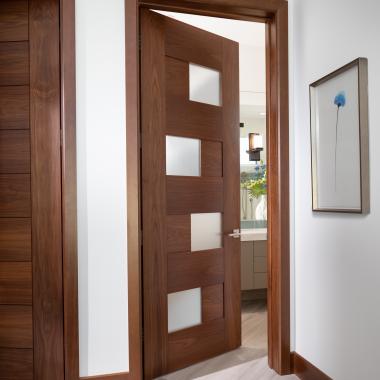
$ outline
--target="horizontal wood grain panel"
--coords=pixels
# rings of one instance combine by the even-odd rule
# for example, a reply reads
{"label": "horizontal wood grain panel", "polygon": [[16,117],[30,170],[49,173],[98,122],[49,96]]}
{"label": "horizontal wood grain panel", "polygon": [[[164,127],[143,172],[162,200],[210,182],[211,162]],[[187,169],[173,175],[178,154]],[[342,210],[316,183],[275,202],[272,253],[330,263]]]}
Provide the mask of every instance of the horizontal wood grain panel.
{"label": "horizontal wood grain panel", "polygon": [[4,86],[0,88],[0,129],[29,129],[29,86]]}
{"label": "horizontal wood grain panel", "polygon": [[169,253],[182,252],[189,252],[191,249],[191,219],[190,214],[186,215],[171,215],[167,216],[167,249]]}
{"label": "horizontal wood grain panel", "polygon": [[200,213],[223,212],[223,180],[220,178],[202,178],[188,177],[166,176],[166,182],[167,186],[166,190],[167,212],[170,215],[179,215],[195,213]]}
{"label": "horizontal wood grain panel", "polygon": [[205,141],[201,141],[201,173],[202,177],[223,177],[223,146],[221,142]]}
{"label": "horizontal wood grain panel", "polygon": [[27,85],[29,82],[29,46],[28,42],[0,42],[0,86],[17,85]]}
{"label": "horizontal wood grain panel", "polygon": [[172,98],[168,98],[166,104],[166,132],[171,135],[196,138],[210,140],[222,141],[223,129],[222,125],[223,119],[222,111],[220,107],[210,105],[186,100],[182,100],[174,97]]}
{"label": "horizontal wood grain panel", "polygon": [[0,174],[0,217],[30,217],[31,215],[30,179],[30,175],[26,174]]}
{"label": "horizontal wood grain panel", "polygon": [[223,283],[224,279],[224,260],[223,249],[214,249],[216,250],[201,251],[189,253],[174,253],[168,254],[168,293],[171,293],[194,288]]}
{"label": "horizontal wood grain panel", "polygon": [[29,130],[0,130],[0,174],[9,173],[30,173],[30,137]]}
{"label": "horizontal wood grain panel", "polygon": [[128,380],[130,379],[129,372],[124,372],[122,373],[117,373],[106,375],[90,376],[80,377],[80,380]]}
{"label": "horizontal wood grain panel", "polygon": [[0,347],[13,348],[33,348],[32,314],[32,306],[22,306],[0,305]]}
{"label": "horizontal wood grain panel", "polygon": [[[223,49],[221,37],[183,23],[170,19],[166,19],[165,26],[165,55],[188,62],[190,62],[220,70],[222,69]],[[191,46],[191,48],[184,48],[184,46]]]}
{"label": "horizontal wood grain panel", "polygon": [[169,372],[186,367],[197,362],[222,353],[225,349],[224,329],[225,323],[224,318],[187,329],[182,330],[169,334],[168,351],[168,368]]}
{"label": "horizontal wood grain panel", "polygon": [[23,41],[28,39],[28,0],[0,0],[0,41]]}
{"label": "horizontal wood grain panel", "polygon": [[27,218],[0,218],[0,261],[27,261],[31,260],[31,219]]}
{"label": "horizontal wood grain panel", "polygon": [[224,314],[224,288],[223,284],[210,285],[212,286],[203,287],[201,291],[202,293],[202,321],[203,323],[218,319],[223,318]]}
{"label": "horizontal wood grain panel", "polygon": [[4,348],[0,348],[0,380],[33,380],[33,349],[20,349]]}
{"label": "horizontal wood grain panel", "polygon": [[15,305],[32,305],[32,273],[31,262],[0,262],[0,304]]}

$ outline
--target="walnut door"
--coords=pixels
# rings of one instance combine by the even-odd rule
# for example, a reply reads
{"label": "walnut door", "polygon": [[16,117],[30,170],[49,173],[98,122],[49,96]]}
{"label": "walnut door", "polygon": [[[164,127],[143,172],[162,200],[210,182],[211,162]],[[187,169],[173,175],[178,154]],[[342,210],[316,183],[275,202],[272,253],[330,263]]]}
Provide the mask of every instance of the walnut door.
{"label": "walnut door", "polygon": [[239,121],[239,63],[237,43],[144,9],[141,24],[141,72],[142,218],[144,366],[145,378],[150,379],[176,370],[239,347],[241,343],[240,287],[240,240],[229,236],[240,225]]}

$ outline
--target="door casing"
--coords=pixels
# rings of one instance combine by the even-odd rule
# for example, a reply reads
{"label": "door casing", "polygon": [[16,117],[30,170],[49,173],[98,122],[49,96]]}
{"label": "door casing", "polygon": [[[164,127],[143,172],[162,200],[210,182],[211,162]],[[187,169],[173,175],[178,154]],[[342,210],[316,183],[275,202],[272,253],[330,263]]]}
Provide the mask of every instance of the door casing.
{"label": "door casing", "polygon": [[[141,7],[178,12],[266,23],[267,113],[268,175],[268,330],[269,366],[282,375],[291,373],[290,360],[290,273],[289,252],[290,248],[289,177],[288,46],[288,1],[282,0],[125,0],[126,63],[127,191],[128,277],[129,328],[129,374],[114,375],[119,379],[141,380],[143,376],[142,329],[141,213],[140,98],[139,12]],[[75,0],[61,0],[61,92],[62,154],[62,182],[64,311],[65,367],[65,380],[79,380],[79,345],[78,338],[76,212],[75,109]],[[109,379],[112,375],[98,378]]]}
{"label": "door casing", "polygon": [[195,0],[191,1],[175,0],[125,0],[126,26],[127,114],[127,147],[128,239],[129,310],[135,311],[129,315],[130,353],[130,378],[135,380],[143,378],[142,335],[141,238],[140,129],[139,42],[139,10],[143,7],[153,9],[260,22],[266,22],[267,113],[268,169],[268,264],[269,270],[268,293],[268,332],[269,366],[281,375],[290,374],[290,276],[289,253],[290,238],[289,223],[289,123],[288,104],[288,5],[286,0]]}

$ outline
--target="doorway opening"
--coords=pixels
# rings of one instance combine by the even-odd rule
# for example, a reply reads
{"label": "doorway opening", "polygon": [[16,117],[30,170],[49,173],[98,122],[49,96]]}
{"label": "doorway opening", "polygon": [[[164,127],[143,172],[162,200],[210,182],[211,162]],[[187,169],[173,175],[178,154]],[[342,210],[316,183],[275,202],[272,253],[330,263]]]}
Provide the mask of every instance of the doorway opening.
{"label": "doorway opening", "polygon": [[[146,66],[140,64],[140,54],[144,55],[144,41],[140,39],[140,30],[143,25],[142,14],[148,9],[171,11],[249,21],[257,21],[265,24],[267,109],[267,134],[268,210],[267,235],[268,277],[268,365],[281,375],[290,374],[289,267],[289,203],[288,82],[287,2],[283,0],[275,0],[269,4],[264,4],[258,0],[247,2],[243,0],[222,0],[210,4],[206,1],[193,2],[170,0],[140,1],[126,0],[126,34],[127,70],[130,74],[127,78],[127,107],[128,223],[128,242],[129,308],[135,311],[129,315],[129,329],[131,349],[130,354],[130,374],[132,378],[153,378],[146,370],[146,365],[152,366],[155,360],[166,361],[166,353],[161,350],[155,350],[151,356],[144,353],[144,342],[162,343],[165,349],[165,329],[153,329],[153,340],[147,338],[145,327],[149,325],[154,328],[154,319],[143,321],[146,316],[146,305],[143,300],[148,293],[142,284],[147,278],[157,277],[157,272],[166,266],[152,266],[151,276],[140,275],[142,264],[142,251],[141,242],[147,235],[146,228],[143,235],[140,226],[144,195],[144,179],[139,174],[144,162],[140,155],[140,147],[149,140],[144,132],[140,137],[140,125],[145,125],[141,117],[151,117],[153,122],[161,122],[161,119],[153,118],[153,113],[163,112],[162,103],[152,103],[140,112],[140,94],[144,104],[144,93],[159,92],[166,87],[158,85],[164,71],[160,70],[155,72],[148,59]],[[236,339],[238,331],[241,327],[241,320],[238,324],[230,325],[229,345],[236,347],[240,346],[240,336]],[[189,335],[175,332],[176,341],[173,347],[194,341]],[[138,82],[139,72],[145,70],[153,81],[148,84],[144,81]],[[161,45],[153,44],[155,50],[164,48],[155,32],[148,37]],[[190,43],[181,47],[186,50],[185,61],[192,63],[187,58],[191,52]],[[230,297],[228,307],[236,307],[236,297]],[[165,300],[157,310],[165,317]],[[197,339],[203,339],[202,329],[199,329]],[[183,355],[184,349],[177,349],[176,354]],[[157,145],[152,144],[152,152],[157,151]],[[241,292],[239,275],[239,308]],[[170,33],[165,36],[173,36],[180,38],[177,34]],[[175,91],[181,91],[181,87],[171,87]],[[198,59],[203,60],[203,54],[197,54]],[[201,354],[199,350],[194,350],[193,355]],[[180,46],[175,42],[170,49]],[[213,208],[203,199],[203,204]],[[172,211],[179,207],[178,201]],[[228,74],[233,71],[230,64]],[[161,371],[162,375],[172,371]],[[236,235],[230,226],[232,236]],[[220,308],[215,308],[215,312],[220,312]],[[182,186],[185,191],[189,186]],[[189,223],[184,218],[182,223]],[[203,341],[210,343],[210,338]],[[237,244],[241,242],[232,238]],[[176,112],[182,110],[177,107]]]}

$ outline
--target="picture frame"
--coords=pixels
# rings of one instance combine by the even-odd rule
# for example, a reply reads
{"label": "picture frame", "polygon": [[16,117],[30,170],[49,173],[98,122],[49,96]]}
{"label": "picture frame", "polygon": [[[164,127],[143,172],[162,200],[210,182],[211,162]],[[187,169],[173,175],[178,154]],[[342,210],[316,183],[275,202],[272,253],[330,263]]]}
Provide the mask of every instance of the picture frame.
{"label": "picture frame", "polygon": [[312,188],[312,209],[316,212],[334,212],[362,214],[368,214],[370,210],[369,159],[369,123],[368,100],[368,60],[364,58],[358,58],[335,71],[309,85],[310,103],[310,117]]}

